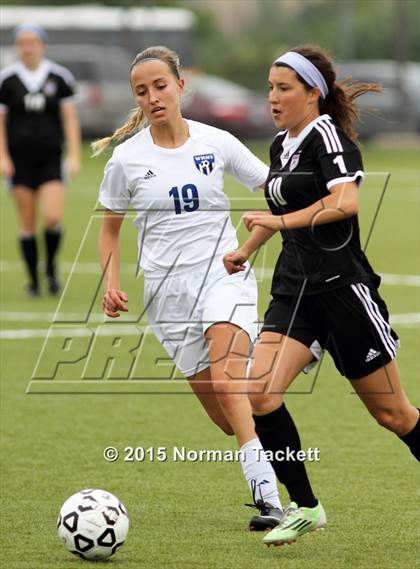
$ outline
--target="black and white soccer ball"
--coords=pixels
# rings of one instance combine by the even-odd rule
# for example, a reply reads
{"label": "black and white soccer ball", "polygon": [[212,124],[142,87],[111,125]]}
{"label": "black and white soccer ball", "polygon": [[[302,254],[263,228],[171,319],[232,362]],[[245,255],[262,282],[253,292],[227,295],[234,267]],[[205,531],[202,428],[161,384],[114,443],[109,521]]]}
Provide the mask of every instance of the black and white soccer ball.
{"label": "black and white soccer ball", "polygon": [[129,527],[129,520],[127,511],[123,504],[111,493],[98,489],[87,489],[72,495],[62,506],[58,519],[58,534],[65,547],[72,553],[88,560],[98,560],[106,558],[114,554],[117,549],[122,546],[126,539]]}

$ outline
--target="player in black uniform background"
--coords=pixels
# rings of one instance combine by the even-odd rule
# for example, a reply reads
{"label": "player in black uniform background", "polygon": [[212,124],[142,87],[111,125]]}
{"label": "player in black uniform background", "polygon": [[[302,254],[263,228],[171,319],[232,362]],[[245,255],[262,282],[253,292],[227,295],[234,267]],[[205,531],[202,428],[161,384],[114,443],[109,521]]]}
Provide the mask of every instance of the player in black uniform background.
{"label": "player in black uniform background", "polygon": [[[274,123],[281,129],[270,149],[271,167],[265,190],[270,212],[251,212],[243,216],[248,229],[257,228],[240,249],[225,256],[224,263],[230,274],[244,269],[244,262],[263,243],[280,230],[282,237],[282,251],[275,267],[272,285],[272,299],[265,315],[263,328],[253,354],[253,364],[250,374],[250,395],[257,433],[265,450],[280,451],[301,449],[299,435],[283,401],[283,394],[299,373],[318,359],[324,349],[328,350],[341,374],[352,381],[352,386],[377,422],[397,435],[406,443],[415,457],[420,460],[420,438],[419,411],[409,401],[401,385],[395,358],[399,342],[396,333],[390,328],[388,311],[378,292],[380,278],[374,272],[361,248],[357,215],[359,207],[358,187],[363,179],[363,165],[353,126],[357,113],[354,99],[365,92],[379,89],[378,85],[336,84],[332,61],[319,47],[294,48],[276,60],[271,67],[269,77],[269,97]],[[313,493],[302,462],[272,460],[272,464],[280,481],[286,485],[292,501],[279,526],[266,535],[263,541],[267,544],[281,545],[326,524],[325,512]]]}
{"label": "player in black uniform background", "polygon": [[49,292],[55,295],[59,290],[55,259],[61,238],[61,226],[64,204],[64,193],[62,159],[63,137],[66,145],[67,157],[65,171],[71,176],[77,174],[79,166],[80,128],[74,101],[75,83],[73,76],[67,69],[44,58],[46,33],[36,25],[21,25],[15,31],[15,45],[19,61],[2,70],[0,76],[0,172],[9,178],[18,213],[20,247],[30,278],[26,292],[31,296],[38,296],[40,292],[38,273],[38,253],[36,237],[36,202],[38,197],[43,218],[46,253],[46,274]]}

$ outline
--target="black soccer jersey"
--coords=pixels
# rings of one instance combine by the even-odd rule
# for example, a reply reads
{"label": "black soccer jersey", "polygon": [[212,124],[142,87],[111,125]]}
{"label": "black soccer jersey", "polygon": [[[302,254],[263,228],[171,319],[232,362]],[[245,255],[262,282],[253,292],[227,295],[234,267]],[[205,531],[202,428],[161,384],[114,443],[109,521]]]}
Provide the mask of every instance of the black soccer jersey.
{"label": "black soccer jersey", "polygon": [[60,113],[60,102],[75,95],[75,82],[72,74],[65,68],[48,60],[44,60],[35,72],[29,70],[20,62],[11,65],[0,72],[0,106],[7,111],[7,133],[10,152],[41,152],[61,147],[63,137]]}
{"label": "black soccer jersey", "polygon": [[[329,194],[329,188],[340,182],[361,181],[363,174],[363,165],[359,149],[342,130],[334,125],[329,115],[322,115],[308,125],[295,141],[288,139],[287,130],[278,134],[270,149],[271,166],[265,189],[265,195],[269,206],[274,215],[286,214],[309,206]],[[361,248],[357,215],[344,220],[310,227],[282,231],[282,251],[276,265],[272,285],[272,294],[295,294],[301,290],[305,294],[316,294],[357,282],[371,282],[379,286],[379,277],[375,274]]]}

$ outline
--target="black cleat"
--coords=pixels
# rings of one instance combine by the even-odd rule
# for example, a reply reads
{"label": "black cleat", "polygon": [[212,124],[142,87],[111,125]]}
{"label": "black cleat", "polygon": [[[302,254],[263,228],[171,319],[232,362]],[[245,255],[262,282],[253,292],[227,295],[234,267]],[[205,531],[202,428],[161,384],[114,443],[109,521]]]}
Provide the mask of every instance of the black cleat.
{"label": "black cleat", "polygon": [[40,295],[40,291],[39,286],[33,283],[29,283],[31,284],[26,285],[25,290],[27,296],[32,298],[41,296]]}
{"label": "black cleat", "polygon": [[51,267],[47,269],[46,276],[47,280],[48,290],[51,295],[56,295],[58,294],[60,290],[60,286],[59,281],[57,277],[56,272],[54,267]]}
{"label": "black cleat", "polygon": [[60,290],[60,286],[58,280],[55,276],[48,276],[47,279],[49,293],[52,295],[56,295],[58,294]]}
{"label": "black cleat", "polygon": [[248,506],[257,508],[259,510],[259,514],[254,515],[251,519],[249,523],[249,531],[263,531],[270,530],[277,526],[280,522],[283,516],[283,511],[280,509],[258,499],[255,504],[245,504]]}
{"label": "black cleat", "polygon": [[[251,480],[251,485],[253,500],[254,504],[245,504],[246,506],[258,509],[259,510],[259,514],[253,516],[249,523],[249,527],[250,531],[263,531],[270,530],[277,526],[282,519],[284,514],[282,509],[274,506],[269,503],[264,501],[260,485],[257,484],[255,479]],[[260,499],[256,499],[257,485],[260,494]]]}

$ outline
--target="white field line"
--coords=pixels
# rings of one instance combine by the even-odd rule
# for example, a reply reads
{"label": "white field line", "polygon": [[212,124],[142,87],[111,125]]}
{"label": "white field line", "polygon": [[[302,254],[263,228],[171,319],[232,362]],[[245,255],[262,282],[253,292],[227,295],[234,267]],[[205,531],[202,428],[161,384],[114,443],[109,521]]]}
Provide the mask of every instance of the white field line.
{"label": "white field line", "polygon": [[399,314],[390,314],[390,323],[393,325],[407,327],[417,327],[420,323],[420,313],[403,313]]}
{"label": "white field line", "polygon": [[[53,332],[54,337],[75,337],[90,336],[93,330],[85,325],[79,325],[79,327],[72,327],[61,324],[59,328],[16,329],[0,330],[0,339],[9,340],[14,340],[36,338],[45,338],[50,330]],[[135,336],[146,329],[143,325],[141,326],[118,324],[113,325],[110,323],[108,327],[101,326],[101,335],[108,336],[120,335],[123,336]],[[420,324],[420,313],[405,313],[401,314],[395,314],[390,316],[390,323],[398,327],[411,328],[417,328]],[[15,313],[9,313],[14,316],[13,321],[23,321],[26,314],[34,315],[35,313]],[[48,314],[39,313],[39,322],[46,320],[43,316],[48,316]],[[3,315],[10,314],[6,312],[2,312],[1,317],[6,320]],[[15,318],[17,314],[21,314],[19,318]]]}
{"label": "white field line", "polygon": [[[40,328],[42,329],[37,329],[5,330],[0,331],[0,339],[9,340],[17,340],[35,338],[44,338],[47,336],[50,329]],[[123,336],[136,336],[146,329],[144,326],[138,326],[135,333],[133,325],[119,325],[101,329],[101,336],[114,336],[118,335]],[[89,328],[80,326],[79,328],[60,328],[52,329],[53,333],[53,337],[78,337],[91,336],[93,331]]]}
{"label": "white field line", "polygon": [[[93,262],[79,262],[73,271],[74,273],[85,274],[96,274],[100,278],[101,270],[99,263]],[[0,260],[0,272],[23,272],[23,264],[18,261],[12,261]],[[136,275],[137,264],[126,263],[121,265],[121,272],[125,274]],[[70,262],[63,262],[59,265],[62,272],[66,274],[70,273],[73,269],[74,263]]]}
{"label": "white field line", "polygon": [[[394,274],[388,274],[386,273],[381,275],[382,283],[386,285],[405,286],[409,286],[420,287],[420,275]],[[63,262],[59,264],[63,273],[68,274],[74,268],[73,273],[84,274],[92,274],[100,276],[101,272],[99,263],[93,262],[80,262],[74,267],[74,263],[67,262]],[[20,273],[23,269],[23,264],[18,261],[12,261],[0,260],[0,272],[13,272]],[[120,270],[123,274],[136,275],[137,265],[133,263],[123,263]],[[272,278],[272,268],[260,268],[256,267],[255,270],[258,278]]]}
{"label": "white field line", "polygon": [[380,274],[382,280],[380,284],[400,286],[402,285],[405,286],[409,286],[420,287],[420,275],[415,275],[393,274]]}
{"label": "white field line", "polygon": [[23,322],[45,322],[71,325],[73,323],[78,324],[83,323],[87,320],[87,324],[96,323],[103,323],[112,321],[106,318],[103,313],[90,314],[88,318],[86,314],[82,313],[69,313],[57,314],[54,312],[27,312],[5,311],[0,311],[0,321]]}

